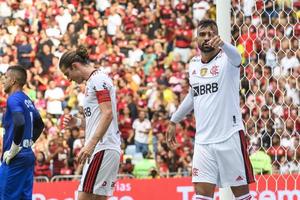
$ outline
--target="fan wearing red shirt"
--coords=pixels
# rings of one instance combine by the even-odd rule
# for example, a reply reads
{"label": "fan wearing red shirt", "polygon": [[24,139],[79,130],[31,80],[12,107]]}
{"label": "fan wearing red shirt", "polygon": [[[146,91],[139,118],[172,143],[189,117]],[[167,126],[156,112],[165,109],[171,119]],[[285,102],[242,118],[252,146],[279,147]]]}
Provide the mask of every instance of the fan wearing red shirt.
{"label": "fan wearing red shirt", "polygon": [[175,45],[174,52],[179,54],[181,57],[181,61],[184,61],[182,62],[187,63],[191,55],[191,50],[190,46],[192,41],[193,31],[187,21],[185,16],[181,16],[177,21],[177,27],[175,31]]}

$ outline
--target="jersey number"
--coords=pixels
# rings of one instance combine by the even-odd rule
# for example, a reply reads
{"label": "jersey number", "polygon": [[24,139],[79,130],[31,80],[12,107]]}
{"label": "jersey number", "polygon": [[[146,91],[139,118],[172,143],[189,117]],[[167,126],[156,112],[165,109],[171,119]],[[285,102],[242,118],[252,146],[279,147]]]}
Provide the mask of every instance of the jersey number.
{"label": "jersey number", "polygon": [[91,115],[91,111],[90,107],[86,107],[84,110],[84,113],[85,117],[90,117]]}

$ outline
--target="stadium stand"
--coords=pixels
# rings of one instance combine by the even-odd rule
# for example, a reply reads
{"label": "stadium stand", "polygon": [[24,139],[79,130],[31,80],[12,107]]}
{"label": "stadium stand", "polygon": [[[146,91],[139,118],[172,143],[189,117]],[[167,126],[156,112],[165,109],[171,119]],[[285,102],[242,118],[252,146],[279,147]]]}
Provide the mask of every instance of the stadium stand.
{"label": "stadium stand", "polygon": [[[85,1],[73,0],[69,1],[29,0],[24,1],[0,0],[0,73],[4,73],[9,65],[20,63],[27,67],[28,77],[26,91],[33,100],[42,114],[46,127],[41,138],[34,145],[35,154],[40,157],[36,162],[36,180],[47,181],[53,176],[64,175],[68,178],[81,174],[82,166],[76,162],[77,155],[84,143],[84,129],[65,130],[61,122],[66,114],[82,115],[81,105],[84,94],[84,85],[76,85],[65,78],[57,66],[60,56],[65,49],[73,49],[80,44],[89,47],[91,64],[104,70],[110,74],[118,88],[118,107],[123,153],[120,169],[120,174],[128,173],[129,178],[133,176],[134,163],[141,159],[140,154],[136,154],[132,124],[138,117],[139,112],[145,111],[152,128],[147,141],[149,148],[148,157],[155,160],[157,173],[162,177],[177,176],[190,176],[195,124],[191,113],[178,127],[177,136],[180,146],[176,151],[170,151],[165,142],[165,132],[168,119],[188,91],[187,70],[187,60],[197,53],[192,36],[198,21],[204,18],[216,18],[216,8],[213,0],[167,0],[163,1],[137,0],[105,0]],[[241,106],[253,163],[257,173],[287,174],[300,172],[300,152],[299,141],[300,121],[299,117],[300,57],[299,43],[300,27],[299,20],[300,14],[298,1],[286,0],[252,0],[248,1],[234,0],[232,4],[232,40],[243,56],[241,71]],[[0,110],[5,107],[5,95],[0,89]],[[260,168],[260,163],[269,161],[272,166],[267,170]],[[265,155],[260,157],[256,154],[259,149]],[[184,39],[183,35],[189,35],[191,40]],[[49,178],[38,178],[43,175]]]}

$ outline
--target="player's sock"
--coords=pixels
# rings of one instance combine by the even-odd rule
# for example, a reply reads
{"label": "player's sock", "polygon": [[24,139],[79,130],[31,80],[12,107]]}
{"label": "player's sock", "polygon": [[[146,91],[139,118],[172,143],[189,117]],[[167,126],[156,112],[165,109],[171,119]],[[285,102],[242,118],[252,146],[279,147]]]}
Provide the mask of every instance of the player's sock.
{"label": "player's sock", "polygon": [[239,197],[236,197],[236,200],[251,200],[252,198],[251,194],[248,193],[248,194],[243,195]]}
{"label": "player's sock", "polygon": [[192,200],[213,200],[213,198],[201,195],[195,195],[195,198]]}

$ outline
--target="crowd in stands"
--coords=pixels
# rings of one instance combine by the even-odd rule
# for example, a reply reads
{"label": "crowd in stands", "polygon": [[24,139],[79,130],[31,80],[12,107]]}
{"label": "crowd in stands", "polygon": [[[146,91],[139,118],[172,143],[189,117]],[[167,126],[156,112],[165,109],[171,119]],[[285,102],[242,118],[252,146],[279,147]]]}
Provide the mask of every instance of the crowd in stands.
{"label": "crowd in stands", "polygon": [[[189,114],[177,127],[177,139],[180,147],[173,151],[167,148],[165,137],[168,120],[185,96],[189,88],[187,71],[189,59],[198,54],[194,39],[197,23],[204,18],[216,19],[216,6],[214,0],[55,0],[0,0],[0,72],[4,74],[8,66],[19,63],[27,69],[28,79],[25,90],[32,99],[39,110],[45,123],[45,130],[33,147],[36,157],[35,176],[46,176],[80,174],[83,167],[77,163],[77,156],[84,143],[84,130],[78,128],[66,129],[61,122],[65,115],[72,114],[80,116],[83,112],[81,108],[85,86],[76,84],[66,79],[58,68],[59,58],[66,49],[75,49],[80,45],[88,46],[91,64],[109,73],[117,88],[118,112],[123,154],[119,173],[137,177],[169,177],[189,176],[191,172],[195,126],[193,114]],[[240,101],[251,158],[256,173],[300,173],[300,148],[299,144],[300,124],[299,112],[300,96],[299,90],[300,84],[300,52],[299,47],[300,25],[300,2],[291,0],[232,0],[232,42],[242,55]],[[0,83],[0,102],[1,116],[5,110],[6,96]]]}

